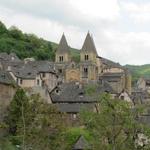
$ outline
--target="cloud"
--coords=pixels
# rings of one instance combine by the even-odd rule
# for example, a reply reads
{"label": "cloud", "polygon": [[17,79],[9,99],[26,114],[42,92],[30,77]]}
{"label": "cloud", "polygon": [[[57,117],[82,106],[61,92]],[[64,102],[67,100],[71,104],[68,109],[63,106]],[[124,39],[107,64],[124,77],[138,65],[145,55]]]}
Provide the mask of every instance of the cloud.
{"label": "cloud", "polygon": [[[0,4],[3,6],[13,10],[19,13],[23,13],[37,17],[49,19],[55,21],[62,23],[66,25],[72,25],[79,26],[83,28],[93,27],[95,23],[93,24],[94,21],[98,25],[103,24],[109,20],[112,21],[119,13],[118,14],[119,9],[117,4],[117,0],[106,0],[105,4],[103,1],[91,0],[88,1],[82,0],[74,2],[74,0],[24,0],[11,0],[13,1],[7,0],[1,0]],[[84,12],[80,9],[83,7],[80,7],[83,3],[86,9],[84,9],[86,13],[82,13]],[[106,2],[109,2],[113,4],[111,8],[109,5],[106,5]],[[95,13],[91,16],[88,14],[92,12],[94,12]],[[96,10],[95,11],[95,6],[98,6]],[[87,10],[92,10],[88,13]],[[96,15],[97,14],[98,14],[96,17],[92,17]],[[77,4],[82,4],[80,5]],[[108,13],[105,12],[110,12]]]}
{"label": "cloud", "polygon": [[[149,57],[150,41],[150,33],[146,32],[148,29],[144,28],[145,32],[135,31],[134,32],[135,24],[131,22],[129,23],[127,18],[129,17],[137,22],[139,20],[133,15],[139,14],[138,17],[142,16],[144,12],[145,13],[149,14],[148,6],[145,8],[144,4],[129,2],[124,1],[118,4],[118,0],[75,0],[35,0],[0,0],[0,19],[8,26],[15,25],[19,28],[25,32],[29,33],[33,33],[50,41],[53,41],[58,43],[60,39],[63,32],[65,32],[67,40],[69,45],[76,48],[81,49],[83,43],[86,35],[87,30],[90,30],[93,36],[99,55],[117,62],[119,62],[122,64],[139,64],[150,63]],[[124,17],[124,11],[127,14]],[[127,24],[131,26],[127,27]],[[149,18],[149,15],[146,17]],[[144,22],[147,24],[147,21]]]}
{"label": "cloud", "polygon": [[145,24],[150,22],[150,2],[140,3],[128,2],[125,2],[121,3],[122,8],[128,13],[130,18],[134,20],[135,23]]}
{"label": "cloud", "polygon": [[101,34],[97,35],[97,37],[100,37],[104,40],[102,40],[99,38],[99,40],[97,40],[98,45],[96,46],[101,47],[101,49],[98,53],[106,58],[108,58],[117,62],[120,61],[122,65],[123,64],[135,64],[139,65],[141,64],[150,63],[149,57],[150,41],[150,33],[144,32],[129,32],[111,31],[106,31],[102,34]]}

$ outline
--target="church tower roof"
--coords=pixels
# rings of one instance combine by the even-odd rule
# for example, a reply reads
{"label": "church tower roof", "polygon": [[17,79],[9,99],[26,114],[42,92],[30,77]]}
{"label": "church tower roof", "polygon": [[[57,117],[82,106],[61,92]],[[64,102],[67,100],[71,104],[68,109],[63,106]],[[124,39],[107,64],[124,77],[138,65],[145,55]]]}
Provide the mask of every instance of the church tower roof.
{"label": "church tower roof", "polygon": [[92,52],[96,53],[97,55],[97,51],[92,37],[89,32],[88,32],[83,45],[81,50],[83,51]]}
{"label": "church tower roof", "polygon": [[62,53],[68,53],[69,51],[69,47],[65,36],[64,33],[63,34],[59,43],[57,50],[57,52]]}

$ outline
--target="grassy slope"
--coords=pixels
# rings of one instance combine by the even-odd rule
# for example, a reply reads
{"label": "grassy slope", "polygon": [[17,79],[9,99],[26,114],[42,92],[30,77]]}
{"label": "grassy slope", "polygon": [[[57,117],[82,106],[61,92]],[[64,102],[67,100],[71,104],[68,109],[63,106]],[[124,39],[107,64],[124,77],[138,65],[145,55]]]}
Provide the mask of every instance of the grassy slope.
{"label": "grassy slope", "polygon": [[142,76],[145,77],[150,77],[150,64],[146,64],[144,65],[139,66],[131,65],[126,65],[125,67],[127,68],[131,71],[133,78],[134,81],[138,79],[138,78]]}

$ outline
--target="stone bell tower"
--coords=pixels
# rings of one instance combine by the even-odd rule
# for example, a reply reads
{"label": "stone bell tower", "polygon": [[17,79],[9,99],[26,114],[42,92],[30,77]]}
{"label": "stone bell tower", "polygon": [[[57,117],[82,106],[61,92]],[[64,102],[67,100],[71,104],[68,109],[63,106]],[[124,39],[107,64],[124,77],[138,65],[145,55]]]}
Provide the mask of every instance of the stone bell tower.
{"label": "stone bell tower", "polygon": [[67,42],[65,35],[63,34],[62,36],[59,44],[55,54],[55,67],[57,71],[58,75],[62,78],[60,79],[63,83],[65,81],[66,69],[67,65],[71,62],[70,51],[70,49]]}
{"label": "stone bell tower", "polygon": [[63,34],[57,49],[55,58],[55,62],[58,63],[65,63],[70,61],[70,53],[69,46],[68,46],[66,38],[64,34]]}
{"label": "stone bell tower", "polygon": [[81,75],[80,76],[80,80],[84,82],[95,81],[97,80],[98,74],[98,64],[97,62],[98,58],[97,60],[98,55],[96,49],[93,39],[89,32],[88,32],[83,45],[80,53],[80,71]]}

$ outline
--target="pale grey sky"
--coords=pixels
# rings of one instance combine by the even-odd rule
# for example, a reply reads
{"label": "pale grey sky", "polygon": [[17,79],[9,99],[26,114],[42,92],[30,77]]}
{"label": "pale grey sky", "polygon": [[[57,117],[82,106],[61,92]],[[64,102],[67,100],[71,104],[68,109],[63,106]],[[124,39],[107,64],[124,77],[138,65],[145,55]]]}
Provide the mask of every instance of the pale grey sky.
{"label": "pale grey sky", "polygon": [[24,32],[33,33],[50,41],[53,41],[58,43],[60,39],[63,32],[65,32],[68,43],[71,46],[80,49],[82,45],[87,32],[89,30],[93,36],[97,50],[100,56],[105,57],[122,64],[141,64],[150,63],[150,1],[148,0],[10,0],[0,0],[0,20],[4,22],[8,27],[14,25],[21,29]]}

